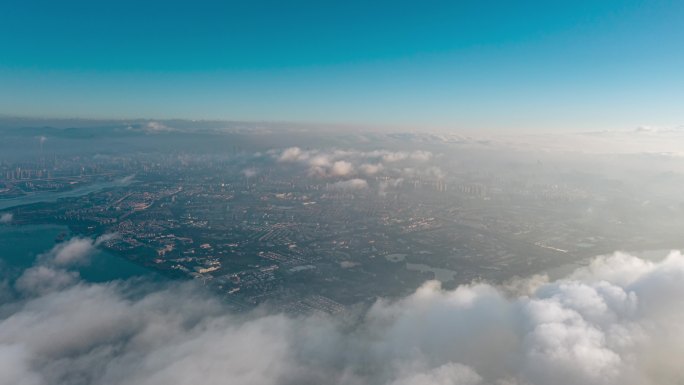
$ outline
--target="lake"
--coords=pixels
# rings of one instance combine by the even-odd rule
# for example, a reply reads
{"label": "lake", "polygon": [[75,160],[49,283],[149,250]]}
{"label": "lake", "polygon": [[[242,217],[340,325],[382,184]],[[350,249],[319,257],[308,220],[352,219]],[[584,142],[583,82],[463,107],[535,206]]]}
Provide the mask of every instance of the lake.
{"label": "lake", "polygon": [[[3,263],[1,269],[8,269],[12,276],[33,265],[38,255],[47,252],[56,244],[55,240],[61,234],[66,233],[67,240],[73,236],[66,226],[56,225],[25,225],[21,226],[5,225],[0,225],[0,259]],[[104,282],[119,279],[125,279],[142,276],[156,277],[158,275],[152,271],[106,251],[98,249],[91,258],[91,264],[77,268],[82,278],[89,282]]]}

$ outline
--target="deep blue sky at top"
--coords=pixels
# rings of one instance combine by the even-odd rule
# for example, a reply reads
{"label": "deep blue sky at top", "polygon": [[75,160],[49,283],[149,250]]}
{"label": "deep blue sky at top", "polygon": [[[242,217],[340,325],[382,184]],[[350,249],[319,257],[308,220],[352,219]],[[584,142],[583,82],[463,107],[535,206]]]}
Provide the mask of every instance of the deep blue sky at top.
{"label": "deep blue sky at top", "polygon": [[676,125],[684,122],[684,1],[491,1],[138,1],[0,0],[0,114],[51,117],[128,118],[136,117],[298,121],[476,129],[527,130],[627,128],[643,125]]}

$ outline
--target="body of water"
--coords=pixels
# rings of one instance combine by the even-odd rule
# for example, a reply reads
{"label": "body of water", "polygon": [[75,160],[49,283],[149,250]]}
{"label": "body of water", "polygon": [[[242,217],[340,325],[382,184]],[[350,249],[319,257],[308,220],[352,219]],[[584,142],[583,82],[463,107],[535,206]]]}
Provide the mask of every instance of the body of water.
{"label": "body of water", "polygon": [[409,270],[424,272],[430,272],[434,274],[434,279],[435,279],[444,283],[454,280],[458,272],[449,269],[437,268],[424,264],[407,263],[405,267]]}
{"label": "body of water", "polygon": [[[15,276],[25,269],[33,265],[37,256],[48,251],[56,245],[56,239],[62,235],[67,235],[63,238],[69,240],[73,235],[66,226],[54,225],[26,225],[20,226],[0,225],[0,258],[2,269],[11,276]],[[126,279],[139,276],[146,276],[153,277],[157,275],[152,271],[106,251],[98,250],[92,255],[90,264],[77,268],[83,279],[89,282],[104,282],[119,279]]]}
{"label": "body of water", "polygon": [[29,204],[45,202],[54,202],[62,198],[77,197],[82,196],[108,188],[113,187],[120,187],[128,185],[131,182],[123,182],[119,180],[114,181],[93,183],[88,185],[75,188],[71,190],[59,192],[38,192],[14,198],[0,200],[0,210],[2,210],[18,206]]}

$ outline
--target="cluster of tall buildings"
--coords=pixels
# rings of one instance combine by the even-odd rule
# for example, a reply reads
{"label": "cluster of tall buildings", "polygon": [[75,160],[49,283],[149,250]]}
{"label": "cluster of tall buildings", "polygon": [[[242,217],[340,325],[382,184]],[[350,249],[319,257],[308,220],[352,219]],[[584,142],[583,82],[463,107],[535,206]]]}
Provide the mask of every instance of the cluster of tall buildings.
{"label": "cluster of tall buildings", "polygon": [[48,179],[52,178],[52,172],[48,170],[44,169],[37,169],[17,167],[16,168],[5,171],[5,179],[9,181],[17,180],[40,179]]}

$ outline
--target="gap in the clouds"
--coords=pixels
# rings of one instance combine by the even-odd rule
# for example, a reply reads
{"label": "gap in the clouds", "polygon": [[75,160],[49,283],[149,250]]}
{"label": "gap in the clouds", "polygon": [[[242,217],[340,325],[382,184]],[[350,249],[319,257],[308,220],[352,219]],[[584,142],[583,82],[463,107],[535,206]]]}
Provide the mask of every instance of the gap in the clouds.
{"label": "gap in the clouds", "polygon": [[[0,227],[0,260],[9,273],[23,270],[33,265],[37,256],[48,251],[59,242],[68,240],[74,236],[68,227],[60,225],[9,225]],[[160,278],[158,273],[101,249],[97,249],[87,265],[77,267],[77,269],[82,279],[88,282],[105,282],[115,280],[123,280],[135,277]]]}

